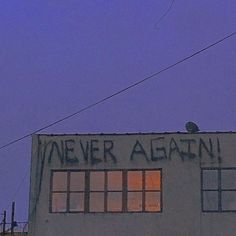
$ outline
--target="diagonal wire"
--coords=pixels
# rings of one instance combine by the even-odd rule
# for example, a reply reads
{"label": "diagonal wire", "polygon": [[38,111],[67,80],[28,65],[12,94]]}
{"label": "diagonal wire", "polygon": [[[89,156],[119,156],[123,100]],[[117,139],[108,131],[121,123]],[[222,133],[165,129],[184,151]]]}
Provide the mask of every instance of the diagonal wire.
{"label": "diagonal wire", "polygon": [[46,125],[38,129],[19,138],[13,140],[9,142],[4,145],[0,146],[0,150],[20,141],[24,139],[29,137],[34,134],[42,131],[57,124],[62,122],[90,109],[98,105],[103,103],[108,100],[125,92],[151,79],[164,72],[169,70],[178,65],[202,53],[211,48],[236,35],[236,31],[222,38],[215,42],[210,44],[205,47],[178,61],[164,68],[159,71],[152,74],[122,89],[118,91],[91,104],[79,110],[64,117]]}
{"label": "diagonal wire", "polygon": [[29,178],[30,170],[30,165],[29,165],[26,170],[23,176],[22,177],[20,182],[16,189],[11,198],[11,200],[7,206],[6,205],[6,209],[9,209],[11,204],[11,202],[16,200],[17,195],[21,189],[23,185],[27,178],[28,176]]}
{"label": "diagonal wire", "polygon": [[157,28],[157,27],[160,23],[168,14],[172,8],[175,1],[176,0],[172,0],[171,4],[170,5],[164,13],[158,20],[155,24],[156,28]]}

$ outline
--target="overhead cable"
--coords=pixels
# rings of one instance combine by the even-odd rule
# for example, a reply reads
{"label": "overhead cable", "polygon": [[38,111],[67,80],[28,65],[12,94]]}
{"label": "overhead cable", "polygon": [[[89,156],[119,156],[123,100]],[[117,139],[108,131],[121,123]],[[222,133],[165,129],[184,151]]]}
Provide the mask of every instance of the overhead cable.
{"label": "overhead cable", "polygon": [[0,150],[20,141],[31,136],[31,135],[35,134],[64,121],[71,118],[96,106],[103,103],[108,100],[125,92],[151,79],[164,72],[169,70],[174,67],[198,55],[215,46],[232,37],[236,35],[236,31],[222,38],[215,42],[210,44],[199,50],[186,57],[164,68],[159,71],[152,74],[118,91],[91,104],[82,108],[81,109],[59,119],[27,134],[23,136],[13,140],[9,142],[4,145],[0,146]]}

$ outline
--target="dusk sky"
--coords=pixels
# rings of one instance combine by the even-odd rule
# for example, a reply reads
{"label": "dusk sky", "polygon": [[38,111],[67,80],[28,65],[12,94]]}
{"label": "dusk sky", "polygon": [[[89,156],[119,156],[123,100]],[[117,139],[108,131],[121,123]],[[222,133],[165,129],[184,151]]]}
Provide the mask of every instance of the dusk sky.
{"label": "dusk sky", "polygon": [[[0,0],[0,7],[0,117],[0,146],[51,123],[138,81],[170,65],[204,47],[236,31],[236,0],[230,0],[125,0],[76,0],[34,0]],[[185,123],[190,120],[197,123],[201,131],[236,131],[236,106],[235,102],[236,86],[236,35],[199,55],[118,96],[79,115],[43,131],[42,133],[111,133],[185,131]],[[0,211],[7,210],[10,216],[11,201],[16,200],[16,221],[26,221],[28,215],[29,173],[31,153],[31,137],[0,150]]]}

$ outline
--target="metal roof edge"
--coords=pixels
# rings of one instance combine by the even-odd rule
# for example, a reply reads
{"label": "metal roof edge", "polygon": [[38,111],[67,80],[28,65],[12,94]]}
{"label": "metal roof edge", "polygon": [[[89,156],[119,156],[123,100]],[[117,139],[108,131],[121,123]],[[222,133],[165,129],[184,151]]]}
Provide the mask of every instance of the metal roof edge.
{"label": "metal roof edge", "polygon": [[156,135],[181,134],[195,135],[206,134],[236,134],[236,131],[204,131],[195,133],[191,133],[179,131],[175,132],[138,132],[120,133],[65,133],[58,133],[50,134],[44,133],[36,134],[34,135],[43,136],[97,136],[114,135],[118,136],[127,135]]}

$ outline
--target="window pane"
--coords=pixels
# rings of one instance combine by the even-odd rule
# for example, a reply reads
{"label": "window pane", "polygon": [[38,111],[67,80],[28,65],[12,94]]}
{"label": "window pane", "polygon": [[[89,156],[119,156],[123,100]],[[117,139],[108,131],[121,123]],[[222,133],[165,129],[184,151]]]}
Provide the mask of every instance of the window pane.
{"label": "window pane", "polygon": [[160,206],[160,193],[158,192],[146,192],[145,195],[145,210],[148,211],[160,211],[161,207]]}
{"label": "window pane", "polygon": [[217,211],[218,209],[218,191],[203,191],[203,209],[206,211]]}
{"label": "window pane", "polygon": [[90,212],[104,212],[104,193],[90,193]]}
{"label": "window pane", "polygon": [[112,191],[116,190],[119,191],[117,190],[122,190],[122,172],[120,171],[109,171],[107,172],[108,180],[108,190],[114,190]]}
{"label": "window pane", "polygon": [[128,211],[142,211],[142,192],[128,192]]}
{"label": "window pane", "polygon": [[105,182],[104,181],[104,176],[105,176],[103,171],[92,171],[94,172],[90,172],[90,190],[93,191],[104,191]]}
{"label": "window pane", "polygon": [[203,170],[203,189],[213,189],[211,190],[216,189],[214,190],[218,189],[218,170]]}
{"label": "window pane", "polygon": [[84,193],[70,193],[70,211],[84,211]]}
{"label": "window pane", "polygon": [[53,172],[53,183],[52,190],[55,191],[66,191],[67,189],[67,172]]}
{"label": "window pane", "polygon": [[222,189],[236,189],[236,170],[222,170],[221,173],[221,185]]}
{"label": "window pane", "polygon": [[128,190],[142,190],[142,171],[128,171]]}
{"label": "window pane", "polygon": [[83,172],[71,172],[70,175],[70,191],[84,191],[85,187],[84,188],[85,180],[85,173]]}
{"label": "window pane", "polygon": [[52,196],[52,212],[66,212],[67,208],[66,210],[66,193],[53,193]]}
{"label": "window pane", "polygon": [[108,192],[107,201],[108,201],[107,204],[107,210],[110,211],[120,211],[118,212],[122,211],[122,193],[118,192]]}
{"label": "window pane", "polygon": [[148,190],[160,190],[160,184],[161,180],[160,175],[160,171],[145,171],[145,189]]}
{"label": "window pane", "polygon": [[232,210],[230,211],[236,210],[236,191],[222,191],[222,210]]}

